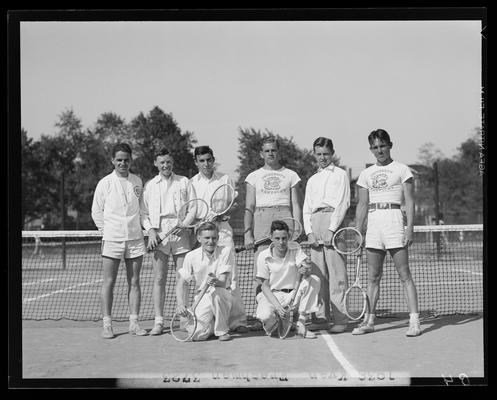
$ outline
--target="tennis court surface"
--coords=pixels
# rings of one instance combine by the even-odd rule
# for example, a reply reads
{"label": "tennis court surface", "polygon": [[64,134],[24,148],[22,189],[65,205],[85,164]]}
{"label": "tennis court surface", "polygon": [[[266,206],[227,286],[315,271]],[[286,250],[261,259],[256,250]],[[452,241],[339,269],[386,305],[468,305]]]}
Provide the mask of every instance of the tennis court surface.
{"label": "tennis court surface", "polygon": [[[112,385],[123,387],[288,387],[317,386],[322,387],[375,385],[386,386],[414,384],[418,378],[431,378],[440,383],[479,384],[485,375],[483,273],[483,228],[480,224],[467,226],[415,227],[415,243],[410,251],[410,266],[418,289],[423,335],[413,338],[405,337],[408,317],[402,288],[389,257],[385,266],[375,334],[352,336],[353,323],[345,333],[332,335],[320,330],[316,340],[303,340],[291,334],[286,340],[267,337],[263,331],[253,331],[243,335],[235,334],[233,341],[223,342],[213,339],[205,342],[181,343],[174,341],[171,335],[134,337],[127,334],[127,305],[124,266],[120,270],[114,298],[115,340],[101,340],[100,290],[101,282],[100,236],[94,231],[70,232],[23,232],[22,281],[22,377],[40,383],[54,379],[111,379]],[[236,255],[241,278],[241,289],[250,323],[256,306],[253,296],[253,253],[242,252]],[[153,325],[151,257],[145,256],[142,274],[142,326],[149,331]],[[174,309],[174,272],[171,265],[166,293],[165,315],[170,317]],[[352,278],[354,273],[354,261],[351,257],[348,264]],[[368,283],[363,272],[363,287]],[[41,240],[35,240],[35,233]]]}

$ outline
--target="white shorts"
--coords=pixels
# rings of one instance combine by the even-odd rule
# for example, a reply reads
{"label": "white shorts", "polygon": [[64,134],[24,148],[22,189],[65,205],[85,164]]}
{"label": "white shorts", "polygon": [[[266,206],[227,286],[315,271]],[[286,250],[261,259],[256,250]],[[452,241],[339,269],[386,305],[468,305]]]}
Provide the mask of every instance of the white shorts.
{"label": "white shorts", "polygon": [[114,241],[102,240],[102,256],[117,259],[123,259],[121,258],[129,259],[138,257],[142,256],[146,253],[146,249],[145,244],[143,238],[139,239],[124,241]]}
{"label": "white shorts", "polygon": [[[193,241],[192,233],[190,229],[183,229],[179,236],[173,234],[164,239],[154,250],[156,251],[160,251],[167,255],[177,255],[182,254],[188,252],[192,249],[194,240]],[[156,232],[159,234],[167,232],[174,226],[175,220],[170,218],[165,217],[161,217],[160,222],[160,229]]]}
{"label": "white shorts", "polygon": [[403,241],[404,235],[404,221],[402,211],[399,209],[380,209],[378,210],[370,210],[368,214],[367,232],[366,233],[365,244],[366,248],[370,248],[384,250],[404,247]]}

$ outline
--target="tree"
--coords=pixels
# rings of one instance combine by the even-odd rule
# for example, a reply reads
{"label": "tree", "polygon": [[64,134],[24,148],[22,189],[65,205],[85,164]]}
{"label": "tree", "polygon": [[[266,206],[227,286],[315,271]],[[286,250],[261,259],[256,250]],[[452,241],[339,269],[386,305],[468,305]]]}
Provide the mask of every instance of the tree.
{"label": "tree", "polygon": [[434,162],[440,160],[444,158],[444,156],[440,149],[436,148],[433,142],[427,142],[422,145],[418,150],[418,160],[420,160],[421,164],[428,166],[432,166]]}
{"label": "tree", "polygon": [[133,149],[133,162],[132,169],[138,173],[145,182],[158,173],[153,163],[156,151],[165,146],[172,155],[175,161],[175,165],[174,169],[176,173],[189,177],[193,176],[197,171],[192,152],[193,146],[196,142],[193,133],[187,131],[183,133],[171,114],[167,114],[158,107],[154,107],[146,117],[142,112],[131,121],[130,128],[132,140],[131,145]]}
{"label": "tree", "polygon": [[433,143],[425,143],[419,150],[418,158],[422,161],[423,166],[420,178],[423,184],[416,187],[415,198],[416,204],[431,203],[431,207],[426,207],[429,213],[434,213],[434,191],[433,162],[438,162],[439,200],[439,207],[444,216],[445,222],[457,224],[466,223],[474,223],[480,219],[483,214],[483,182],[479,172],[480,150],[479,139],[480,135],[479,128],[476,128],[474,133],[458,147],[458,153],[452,158],[443,157],[442,153],[434,147]]}
{"label": "tree", "polygon": [[458,154],[451,159],[445,159],[439,162],[439,172],[441,209],[444,210],[444,215],[458,223],[474,223],[481,219],[483,212],[483,180],[479,170],[479,166],[480,146],[478,140],[478,134],[471,136],[458,147]]}
{"label": "tree", "polygon": [[51,210],[48,201],[50,197],[46,190],[46,183],[50,175],[43,167],[43,161],[41,157],[40,144],[27,136],[27,132],[21,128],[21,220],[24,225],[38,218],[42,218],[45,213]]}

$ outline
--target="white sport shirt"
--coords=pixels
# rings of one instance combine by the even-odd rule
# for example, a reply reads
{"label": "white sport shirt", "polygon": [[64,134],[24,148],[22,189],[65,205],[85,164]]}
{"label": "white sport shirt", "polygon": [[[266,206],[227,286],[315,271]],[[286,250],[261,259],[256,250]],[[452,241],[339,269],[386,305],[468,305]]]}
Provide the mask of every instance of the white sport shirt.
{"label": "white sport shirt", "polygon": [[188,201],[195,198],[195,193],[193,188],[186,177],[172,173],[170,179],[165,179],[159,174],[147,182],[144,189],[141,205],[141,222],[144,229],[148,231],[151,227],[158,229],[160,224],[160,217],[163,216],[174,219],[182,205]]}
{"label": "white sport shirt", "polygon": [[327,207],[334,207],[331,217],[330,224],[328,229],[335,232],[342,222],[350,205],[350,182],[346,171],[330,163],[328,167],[321,169],[309,178],[306,187],[305,197],[303,207],[303,215],[304,229],[307,235],[312,233],[311,216],[318,208]]}
{"label": "white sport shirt", "polygon": [[[229,176],[214,172],[210,180],[200,173],[191,178],[190,181],[195,191],[197,198],[202,198],[209,206],[212,195],[216,189],[222,185],[227,184],[231,185],[234,189],[235,186],[233,181]],[[199,210],[200,215],[204,215],[206,210]]]}
{"label": "white sport shirt", "polygon": [[413,176],[410,168],[406,165],[396,161],[392,161],[391,163],[385,166],[381,166],[375,164],[367,168],[360,173],[357,183],[358,186],[368,189],[369,193],[369,203],[387,202],[388,203],[402,204],[404,199],[403,187],[403,183]]}
{"label": "white sport shirt", "polygon": [[[195,289],[199,291],[206,282],[208,273],[213,273],[216,275],[220,275],[224,273],[229,273],[230,275],[235,265],[235,258],[234,251],[232,247],[217,246],[212,255],[210,255],[203,251],[202,247],[200,247],[187,253],[182,266],[178,271],[179,275],[188,282],[193,278],[195,279]],[[230,278],[228,277],[226,288],[230,287]]]}
{"label": "white sport shirt", "polygon": [[273,256],[273,243],[266,249],[260,252],[257,261],[257,277],[267,280],[271,290],[294,289],[294,287],[298,272],[298,267],[307,257],[297,242],[288,242],[288,248],[284,258],[280,259]]}
{"label": "white sport shirt", "polygon": [[99,230],[103,232],[103,240],[116,241],[120,241],[133,240],[143,238],[143,233],[140,222],[140,198],[142,194],[142,180],[136,175],[129,173],[127,177],[122,179],[113,171],[98,182],[94,194],[91,211],[92,219]]}

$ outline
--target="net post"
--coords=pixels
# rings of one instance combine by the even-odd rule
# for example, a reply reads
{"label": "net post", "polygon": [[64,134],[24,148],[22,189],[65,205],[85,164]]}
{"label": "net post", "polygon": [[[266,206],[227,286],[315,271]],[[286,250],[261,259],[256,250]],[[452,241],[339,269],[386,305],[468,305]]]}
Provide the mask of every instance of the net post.
{"label": "net post", "polygon": [[[435,213],[436,225],[439,225],[440,221],[439,198],[439,191],[438,166],[438,162],[435,161],[433,164],[434,184],[434,197]],[[437,253],[437,258],[440,259],[441,257],[441,249],[440,236],[440,232],[435,232],[435,237]]]}

